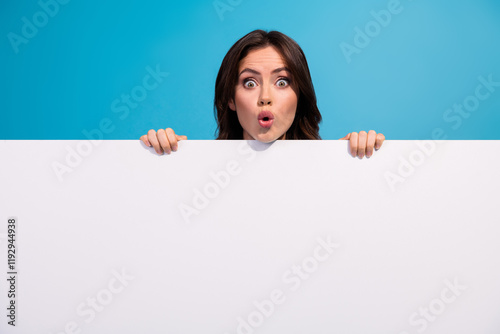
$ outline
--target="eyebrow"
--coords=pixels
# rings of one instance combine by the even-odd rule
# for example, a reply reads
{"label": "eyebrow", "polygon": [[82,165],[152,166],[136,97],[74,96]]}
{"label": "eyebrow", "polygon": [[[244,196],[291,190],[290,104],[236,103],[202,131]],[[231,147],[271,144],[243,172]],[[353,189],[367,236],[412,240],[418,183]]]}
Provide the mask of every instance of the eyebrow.
{"label": "eyebrow", "polygon": [[[249,72],[257,75],[261,75],[261,73],[255,70],[248,68],[244,68],[239,74],[240,77],[244,72]],[[276,69],[271,72],[272,74],[280,72],[284,70],[290,73],[290,70],[286,67],[281,67]]]}

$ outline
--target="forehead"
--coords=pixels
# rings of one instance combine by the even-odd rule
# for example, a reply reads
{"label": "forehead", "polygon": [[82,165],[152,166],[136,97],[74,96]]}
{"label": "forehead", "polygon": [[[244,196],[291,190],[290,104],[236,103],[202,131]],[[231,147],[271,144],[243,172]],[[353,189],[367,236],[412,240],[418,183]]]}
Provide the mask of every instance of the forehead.
{"label": "forehead", "polygon": [[239,64],[239,69],[240,71],[245,68],[258,68],[262,70],[273,70],[279,67],[285,67],[286,65],[285,61],[279,52],[275,48],[271,46],[266,46],[268,47],[252,50],[248,53],[246,57],[241,60]]}

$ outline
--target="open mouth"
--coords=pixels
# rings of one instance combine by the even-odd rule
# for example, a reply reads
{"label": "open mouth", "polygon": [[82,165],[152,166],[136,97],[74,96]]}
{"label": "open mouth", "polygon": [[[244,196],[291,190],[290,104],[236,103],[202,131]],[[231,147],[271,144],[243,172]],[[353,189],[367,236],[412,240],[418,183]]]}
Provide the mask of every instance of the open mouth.
{"label": "open mouth", "polygon": [[259,113],[258,118],[259,125],[264,128],[270,128],[272,125],[274,121],[274,115],[269,111],[263,111]]}

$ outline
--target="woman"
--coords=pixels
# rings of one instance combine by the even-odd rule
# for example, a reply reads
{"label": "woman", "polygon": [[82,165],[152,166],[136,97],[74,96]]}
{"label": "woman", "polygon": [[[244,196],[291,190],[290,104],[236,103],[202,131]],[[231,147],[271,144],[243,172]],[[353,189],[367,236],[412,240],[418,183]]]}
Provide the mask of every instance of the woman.
{"label": "woman", "polygon": [[[226,55],[221,65],[216,81],[214,106],[217,124],[216,139],[234,139],[257,140],[266,143],[281,139],[321,139],[319,135],[319,124],[322,118],[317,106],[316,98],[306,58],[300,46],[292,39],[277,31],[266,32],[262,30],[255,30],[246,35],[234,44]],[[363,131],[350,133],[341,139],[350,140],[350,151],[352,156],[369,157],[373,154],[373,149],[379,149],[385,139],[384,135],[371,130],[367,133]],[[178,149],[178,141],[187,139],[188,137],[177,135],[171,128],[157,130],[151,130],[140,138],[148,147],[153,146],[158,154],[169,153]]]}

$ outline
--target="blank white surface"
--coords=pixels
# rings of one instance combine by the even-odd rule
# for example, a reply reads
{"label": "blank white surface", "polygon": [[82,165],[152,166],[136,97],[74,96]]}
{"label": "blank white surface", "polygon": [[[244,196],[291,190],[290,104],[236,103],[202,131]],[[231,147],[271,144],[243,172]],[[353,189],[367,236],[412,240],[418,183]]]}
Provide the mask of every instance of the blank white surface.
{"label": "blank white surface", "polygon": [[[435,151],[392,191],[386,180],[387,172],[397,173],[402,158],[407,160],[420,149],[416,141],[388,141],[368,160],[349,157],[346,141],[279,141],[270,145],[244,141],[183,141],[174,154],[159,156],[136,141],[104,141],[59,181],[52,167],[54,162],[64,162],[69,147],[75,149],[80,141],[4,141],[0,143],[0,232],[5,238],[7,217],[18,217],[18,303],[16,327],[11,327],[2,313],[1,333],[61,333],[68,323],[75,322],[82,333],[237,333],[238,317],[246,318],[256,310],[254,302],[268,299],[273,290],[281,290],[285,300],[256,328],[252,328],[253,333],[418,333],[423,328],[409,323],[412,314],[440,299],[447,280],[468,287],[420,332],[430,333],[500,333],[500,210],[499,141],[437,141]],[[194,196],[213,181],[210,173],[224,171],[232,160],[241,171],[202,209],[187,222],[178,210],[181,203],[192,206]],[[289,269],[313,255],[320,239],[330,238],[340,246],[295,289],[282,279]],[[107,288],[114,272],[123,270],[134,277],[90,322],[76,312],[79,305]],[[3,311],[7,306],[6,280],[2,280],[0,301]],[[0,240],[2,268],[6,268],[6,239]]]}

